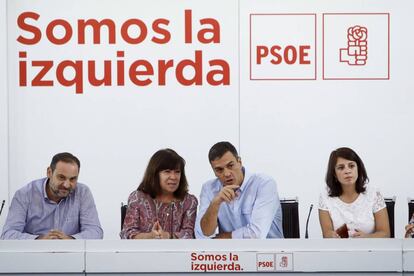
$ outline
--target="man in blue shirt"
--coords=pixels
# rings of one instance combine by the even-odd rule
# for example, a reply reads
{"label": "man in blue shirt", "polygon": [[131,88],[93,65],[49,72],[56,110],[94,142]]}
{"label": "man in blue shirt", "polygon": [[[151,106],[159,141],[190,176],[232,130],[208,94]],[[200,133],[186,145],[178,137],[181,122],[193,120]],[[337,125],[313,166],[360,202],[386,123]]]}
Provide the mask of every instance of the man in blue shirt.
{"label": "man in blue shirt", "polygon": [[47,170],[47,178],[36,180],[31,182],[16,192],[13,198],[1,237],[3,239],[103,239],[103,232],[99,220],[95,204],[91,193],[89,189],[86,185],[77,182],[80,168],[80,162],[78,158],[69,153],[59,153],[54,156]]}
{"label": "man in blue shirt", "polygon": [[[231,143],[227,142],[218,142],[209,150],[209,160],[213,170],[217,178],[207,182],[203,185],[200,197],[200,207],[197,217],[195,231],[196,238],[218,238],[235,239],[256,238],[260,239],[271,238],[283,238],[282,221],[282,215],[280,202],[275,181],[266,175],[249,173],[242,165],[241,159],[238,155],[237,151]],[[215,232],[218,227],[218,233]]]}

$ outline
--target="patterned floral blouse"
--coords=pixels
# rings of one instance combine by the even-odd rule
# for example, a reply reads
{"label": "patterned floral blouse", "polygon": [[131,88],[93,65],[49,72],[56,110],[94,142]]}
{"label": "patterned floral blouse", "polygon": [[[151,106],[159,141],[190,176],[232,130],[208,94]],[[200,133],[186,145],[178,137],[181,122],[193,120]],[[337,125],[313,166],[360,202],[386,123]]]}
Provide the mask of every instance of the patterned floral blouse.
{"label": "patterned floral blouse", "polygon": [[163,230],[167,232],[172,233],[175,238],[184,239],[190,239],[194,238],[194,227],[198,202],[195,196],[190,194],[186,194],[183,200],[169,203],[160,202],[155,199],[151,198],[151,196],[141,191],[135,191],[130,194],[128,201],[128,206],[124,222],[120,236],[123,239],[131,239],[137,234],[151,232],[154,223],[158,220]]}

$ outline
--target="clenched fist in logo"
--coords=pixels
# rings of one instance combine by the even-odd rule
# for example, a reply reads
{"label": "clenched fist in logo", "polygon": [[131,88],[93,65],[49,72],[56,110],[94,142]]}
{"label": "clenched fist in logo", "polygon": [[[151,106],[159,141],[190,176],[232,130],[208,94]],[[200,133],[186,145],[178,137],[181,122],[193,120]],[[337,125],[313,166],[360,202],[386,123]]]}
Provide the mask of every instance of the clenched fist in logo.
{"label": "clenched fist in logo", "polygon": [[350,65],[365,65],[367,61],[367,42],[368,32],[366,27],[356,25],[348,28],[347,38],[348,40],[348,44],[347,48],[340,48],[340,62],[346,62]]}

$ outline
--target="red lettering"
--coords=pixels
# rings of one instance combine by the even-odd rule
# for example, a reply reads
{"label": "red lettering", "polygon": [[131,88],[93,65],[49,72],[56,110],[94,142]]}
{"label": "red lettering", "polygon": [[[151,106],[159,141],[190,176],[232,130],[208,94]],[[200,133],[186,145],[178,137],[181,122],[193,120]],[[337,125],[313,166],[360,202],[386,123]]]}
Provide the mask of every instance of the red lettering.
{"label": "red lettering", "polygon": [[[211,60],[209,63],[210,66],[220,66],[221,70],[218,69],[209,71],[207,75],[207,82],[211,85],[217,86],[218,85],[229,85],[230,83],[230,69],[229,64],[225,61],[221,59],[214,59],[216,60]],[[216,75],[221,77],[221,79],[215,80]]]}
{"label": "red lettering", "polygon": [[185,43],[190,44],[188,43],[192,43],[192,10],[185,10]]}
{"label": "red lettering", "polygon": [[257,45],[256,48],[256,64],[262,64],[263,60],[269,56],[273,58],[269,60],[271,64],[278,65],[284,62],[289,65],[292,65],[297,63],[302,64],[309,64],[312,62],[308,59],[306,59],[309,55],[308,51],[311,47],[308,45],[301,45],[297,47],[293,45],[288,45],[284,48],[279,45],[275,45],[271,46],[269,52],[269,47],[262,45]]}
{"label": "red lettering", "polygon": [[43,78],[49,71],[53,66],[53,61],[32,61],[32,66],[35,67],[42,67],[38,74],[34,77],[31,83],[32,86],[53,86],[53,80],[43,80]]}
{"label": "red lettering", "polygon": [[[19,63],[19,85],[22,86],[26,86],[27,84],[27,62],[24,60],[20,60]],[[27,53],[25,52],[19,52],[19,58],[25,58],[27,57]]]}
{"label": "red lettering", "polygon": [[103,19],[102,21],[98,21],[94,19],[91,19],[87,20],[78,20],[78,43],[81,44],[85,44],[85,31],[88,26],[92,28],[93,36],[93,43],[96,44],[100,44],[101,42],[101,30],[103,26],[107,27],[108,33],[108,43],[111,44],[115,44],[116,42],[115,24],[113,20],[109,19]]}
{"label": "red lettering", "polygon": [[96,76],[96,66],[95,61],[88,61],[88,79],[90,84],[94,86],[98,86],[103,84],[107,86],[111,85],[111,61],[109,60],[105,60],[104,63],[104,75],[101,79],[97,79]]}
{"label": "red lettering", "polygon": [[27,38],[20,35],[17,39],[17,41],[23,44],[27,45],[31,45],[35,44],[39,42],[41,38],[41,33],[40,29],[35,26],[26,23],[27,18],[36,20],[37,21],[40,16],[36,13],[32,12],[25,12],[21,14],[20,14],[17,20],[18,27],[25,31],[29,32],[33,34],[33,38]]}
{"label": "red lettering", "polygon": [[309,64],[312,62],[309,60],[305,60],[305,56],[306,57],[310,54],[306,51],[304,50],[308,50],[310,49],[310,45],[302,45],[300,46],[299,47],[299,56],[300,58],[299,63],[302,64]]}
{"label": "red lettering", "polygon": [[[200,30],[197,34],[197,38],[199,42],[204,44],[213,43],[220,43],[220,25],[216,19],[210,18],[205,18],[200,20],[200,24],[203,28],[203,25],[210,25],[210,27],[205,27]],[[192,43],[192,10],[185,10],[184,24],[185,26],[185,43],[188,44]]]}
{"label": "red lettering", "polygon": [[[216,19],[210,18],[206,18],[201,20],[200,21],[201,25],[205,25],[207,24],[211,25],[211,28],[205,28],[200,30],[197,35],[198,39],[201,43],[207,44],[212,42],[215,43],[220,43],[220,26]],[[207,38],[207,33],[211,33],[211,38]]]}
{"label": "red lettering", "polygon": [[261,267],[273,267],[273,262],[271,261],[260,261],[259,263],[258,261],[258,266]]}
{"label": "red lettering", "polygon": [[[75,90],[77,94],[82,94],[83,92],[83,79],[82,62],[81,60],[73,61],[68,60],[64,60],[57,66],[56,73],[56,78],[59,83],[64,86],[71,86],[75,85]],[[64,72],[66,68],[73,68],[75,73],[73,78],[71,79],[66,79],[64,73]]]}
{"label": "red lettering", "polygon": [[271,47],[271,52],[272,56],[273,56],[277,59],[273,59],[270,61],[271,63],[276,65],[281,63],[283,61],[282,56],[277,52],[282,49],[281,48],[281,47],[277,45]]}
{"label": "red lettering", "polygon": [[[284,53],[284,58],[287,64],[291,65],[295,63],[297,58],[297,52],[295,47],[291,45],[289,45],[285,48]],[[289,53],[290,51],[290,55]]]}
{"label": "red lettering", "polygon": [[[227,256],[225,254],[219,255],[221,254],[201,254],[197,255],[196,253],[192,253],[195,255],[192,255],[192,260],[205,261],[225,261],[227,260]],[[194,256],[194,260],[193,258]]]}
{"label": "red lettering", "polygon": [[[125,82],[124,81],[124,73],[125,75],[124,68],[124,60],[117,60],[117,85],[119,86],[123,86]],[[124,57],[124,51],[117,51],[117,57]]]}
{"label": "red lettering", "polygon": [[161,28],[161,24],[162,25],[168,26],[169,22],[169,20],[165,19],[158,19],[154,21],[152,25],[153,30],[158,34],[162,35],[162,38],[153,37],[151,40],[152,42],[160,44],[165,44],[169,42],[171,38],[171,35],[169,31],[163,28]]}
{"label": "red lettering", "polygon": [[[189,59],[185,59],[181,61],[177,64],[176,71],[176,75],[177,81],[183,85],[188,86],[193,85],[191,84],[201,85],[202,83],[202,52],[198,50],[196,51],[195,52],[195,61],[193,61]],[[185,67],[192,67],[194,70],[194,74],[193,78],[187,79],[186,79],[184,75],[184,71]]]}
{"label": "red lettering", "polygon": [[[47,24],[45,32],[47,39],[52,43],[56,45],[61,45],[69,42],[72,38],[74,30],[76,32],[78,44],[86,44],[88,39],[87,37],[89,33],[93,44],[101,44],[103,33],[106,37],[104,40],[111,44],[117,44],[117,29],[116,23],[111,19],[106,18],[99,21],[96,19],[78,19],[76,26],[72,26],[69,22],[63,19],[55,19]],[[17,24],[21,30],[30,33],[17,36],[17,41],[26,45],[32,45],[40,42],[43,34],[41,29],[34,25],[27,22],[31,20],[37,21],[40,17],[39,14],[32,12],[24,12],[19,15],[17,19]],[[127,43],[132,44],[138,44],[144,42],[148,35],[148,28],[142,20],[135,18],[126,20],[121,26],[120,31],[121,38]],[[170,22],[167,18],[158,18],[153,21],[151,26],[154,34],[151,38],[151,42],[159,44],[167,44],[171,39],[171,34],[167,28]],[[220,31],[218,22],[213,19],[207,19],[204,21],[199,21],[205,24],[211,24],[213,28],[206,28],[199,33],[204,43],[220,41]],[[191,25],[191,10],[186,10],[186,38],[190,43],[192,42]],[[59,28],[60,33],[56,32],[57,28]]]}
{"label": "red lettering", "polygon": [[[137,85],[140,86],[146,86],[152,83],[152,80],[148,78],[141,80],[137,77],[141,75],[146,76],[153,75],[154,71],[152,65],[148,61],[144,60],[138,60],[134,62],[133,62],[129,70],[129,76],[132,82]],[[139,68],[141,66],[145,68],[144,70],[138,70],[138,66]]]}
{"label": "red lettering", "polygon": [[261,46],[261,45],[256,47],[256,64],[261,64],[262,57],[263,58],[267,56],[269,52],[267,47],[265,46]]}
{"label": "red lettering", "polygon": [[[147,35],[147,28],[144,22],[138,19],[130,19],[126,21],[122,24],[121,31],[121,35],[126,42],[132,44],[138,44],[144,41]],[[130,37],[128,30],[133,25],[137,26],[139,29],[139,33],[138,37],[134,38]]]}
{"label": "red lettering", "polygon": [[168,60],[167,62],[164,60],[160,60],[158,63],[158,71],[159,77],[158,84],[161,85],[165,85],[166,83],[166,72],[168,68],[172,68],[174,64],[173,60]]}
{"label": "red lettering", "polygon": [[[46,29],[46,35],[50,42],[57,45],[61,45],[66,43],[71,39],[73,31],[72,30],[70,23],[62,19],[56,19],[49,23]],[[54,33],[53,32],[54,28],[59,25],[63,27],[65,31],[65,35],[61,38],[56,38]]]}
{"label": "red lettering", "polygon": [[[27,52],[19,52],[19,86],[26,87],[31,80],[31,86],[53,86],[55,81],[52,79],[46,79],[46,76],[55,70],[56,81],[63,86],[73,86],[76,94],[82,94],[85,84],[92,86],[109,86],[115,83],[119,86],[125,85],[125,70],[129,70],[129,80],[134,84],[138,86],[148,86],[154,82],[161,86],[166,86],[168,71],[174,71],[170,73],[171,78],[175,75],[176,81],[183,86],[197,85],[198,86],[203,85],[203,77],[210,86],[230,85],[230,66],[224,59],[215,59],[211,60],[204,66],[203,61],[203,53],[200,49],[194,52],[194,58],[180,60],[175,67],[175,59],[157,61],[158,71],[154,73],[154,68],[151,62],[144,59],[136,60],[129,66],[125,64],[124,55],[124,51],[117,51],[116,54],[117,59],[116,64],[112,65],[113,60],[104,60],[100,62],[96,60],[65,60],[57,64],[56,69],[53,60],[38,60],[27,62]],[[30,70],[36,67],[41,67],[37,73],[32,79],[28,79]],[[116,71],[112,70],[112,66],[116,66]],[[205,67],[206,73],[202,73]],[[116,72],[116,80],[113,78]]]}

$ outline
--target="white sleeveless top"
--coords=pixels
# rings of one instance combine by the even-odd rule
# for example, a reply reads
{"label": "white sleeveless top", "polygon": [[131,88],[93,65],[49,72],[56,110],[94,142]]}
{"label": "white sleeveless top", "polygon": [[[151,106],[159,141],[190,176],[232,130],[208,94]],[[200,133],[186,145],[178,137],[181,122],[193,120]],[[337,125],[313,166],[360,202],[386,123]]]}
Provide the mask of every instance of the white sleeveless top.
{"label": "white sleeveless top", "polygon": [[345,223],[348,228],[350,237],[355,232],[355,228],[368,234],[375,232],[375,225],[374,214],[386,207],[386,205],[383,197],[376,187],[367,184],[365,193],[360,193],[356,200],[351,203],[346,203],[339,199],[339,197],[329,197],[327,191],[320,194],[319,203],[319,209],[322,210],[328,211],[332,220],[334,229],[336,230]]}

